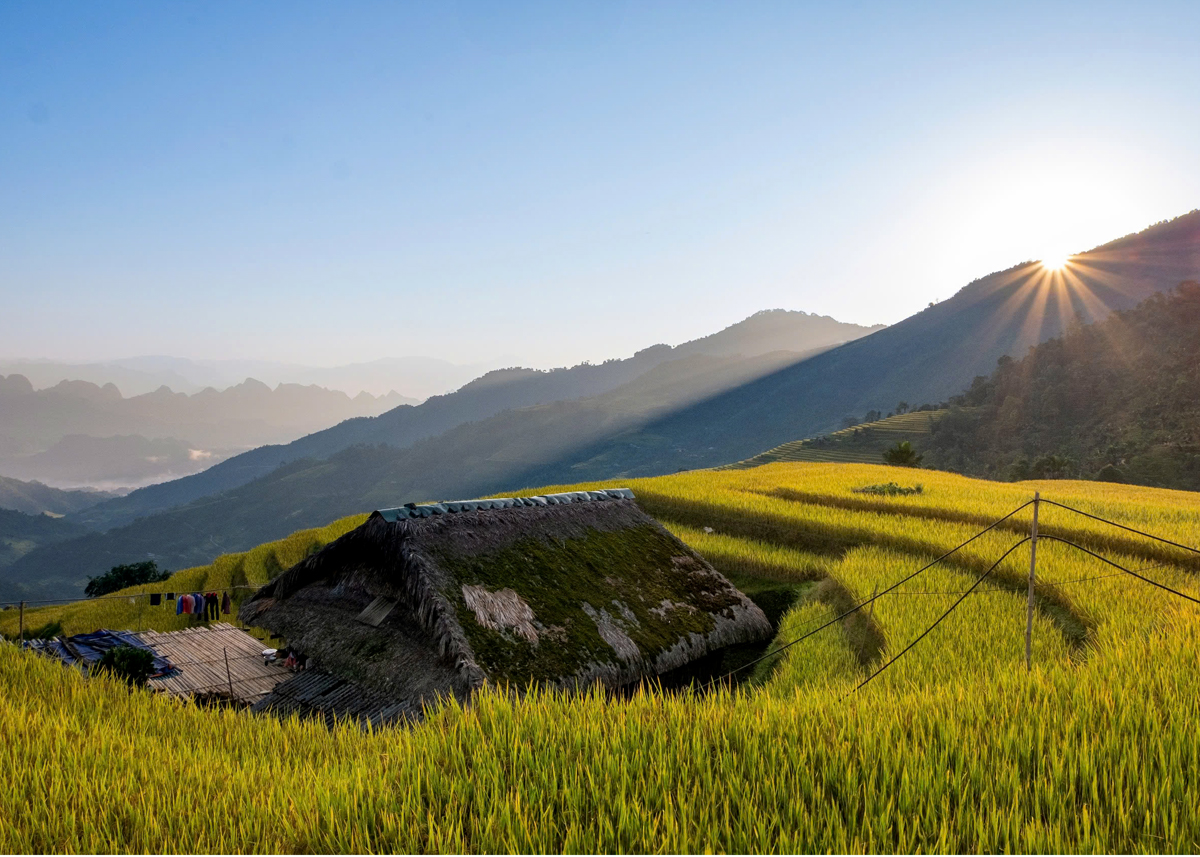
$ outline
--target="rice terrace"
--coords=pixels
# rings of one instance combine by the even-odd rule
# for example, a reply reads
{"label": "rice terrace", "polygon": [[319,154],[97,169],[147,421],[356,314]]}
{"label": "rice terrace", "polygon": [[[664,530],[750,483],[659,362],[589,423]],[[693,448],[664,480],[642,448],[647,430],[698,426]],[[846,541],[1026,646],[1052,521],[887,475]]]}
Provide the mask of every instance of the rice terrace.
{"label": "rice terrace", "polygon": [[1200,50],[1200,2],[883,3],[462,0],[400,3],[254,0],[238,3],[0,2],[0,854],[1200,854]]}
{"label": "rice terrace", "polygon": [[[857,686],[926,630],[1030,530],[1030,506],[834,626],[752,666],[749,681],[678,693],[645,686],[628,698],[535,691],[515,698],[499,687],[431,710],[417,728],[365,730],[356,724],[272,718],[130,693],[113,679],[83,679],[50,661],[0,647],[5,694],[0,705],[10,777],[0,794],[0,847],[9,851],[174,851],[346,851],[728,851],[1192,851],[1200,840],[1200,824],[1191,795],[1200,752],[1196,605],[1056,540],[1071,541],[1194,599],[1199,555],[1097,520],[1102,518],[1182,544],[1194,541],[1200,522],[1200,497],[1181,492],[1074,482],[999,484],[922,471],[922,494],[883,498],[853,493],[862,486],[912,479],[912,469],[798,462],[734,471],[699,472],[629,482],[641,505],[764,605],[786,603],[771,652],[910,575],[1030,499],[1034,491],[1097,518],[1042,504],[1029,671],[1024,660],[1029,550],[1014,550],[921,642],[865,687]],[[222,588],[242,579],[255,585],[362,522],[359,516],[174,575],[171,589]],[[174,628],[185,620],[117,599],[27,610],[26,623],[60,622],[65,633],[102,626]],[[202,764],[173,766],[181,738],[205,751]],[[7,610],[0,630],[15,635],[18,616]],[[98,790],[127,796],[120,802],[91,799]]]}

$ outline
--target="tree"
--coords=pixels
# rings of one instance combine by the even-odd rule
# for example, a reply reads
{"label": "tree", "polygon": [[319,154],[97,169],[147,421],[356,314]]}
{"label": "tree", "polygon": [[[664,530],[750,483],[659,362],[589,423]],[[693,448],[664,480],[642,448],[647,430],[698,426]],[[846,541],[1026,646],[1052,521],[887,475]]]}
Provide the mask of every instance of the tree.
{"label": "tree", "polygon": [[89,577],[89,582],[85,588],[84,593],[87,597],[92,598],[111,593],[132,586],[149,583],[155,583],[167,580],[171,574],[166,570],[159,570],[155,561],[149,560],[142,562],[115,566],[108,572],[97,577]]}
{"label": "tree", "polygon": [[923,455],[918,454],[913,450],[910,441],[900,441],[894,446],[884,452],[883,457],[887,464],[895,466],[918,467],[923,459]]}
{"label": "tree", "polygon": [[126,645],[122,645],[106,651],[99,663],[99,668],[125,681],[132,687],[144,687],[153,671],[153,654],[148,650]]}
{"label": "tree", "polygon": [[901,415],[908,413],[909,405],[906,401],[902,401],[897,404],[895,412],[896,414]]}
{"label": "tree", "polygon": [[880,410],[870,410],[865,415],[863,421],[865,423],[870,423],[879,421],[882,417]]}

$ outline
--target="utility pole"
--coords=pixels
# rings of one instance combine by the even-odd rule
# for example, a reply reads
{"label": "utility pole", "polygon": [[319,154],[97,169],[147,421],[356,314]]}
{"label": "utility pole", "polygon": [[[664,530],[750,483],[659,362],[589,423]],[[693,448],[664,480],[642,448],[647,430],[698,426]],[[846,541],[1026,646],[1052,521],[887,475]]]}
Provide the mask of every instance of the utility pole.
{"label": "utility pole", "polygon": [[1027,623],[1025,639],[1025,655],[1027,671],[1031,671],[1031,646],[1034,605],[1036,555],[1038,536],[1038,515],[1040,503],[1040,492],[1035,492],[1031,532],[1031,552],[1028,585]]}
{"label": "utility pole", "polygon": [[18,647],[23,649],[24,639],[24,612],[25,602],[21,600],[19,611],[19,628]]}
{"label": "utility pole", "polygon": [[229,664],[228,653],[227,648],[223,648],[228,684],[231,704],[234,700],[234,695],[233,686]]}

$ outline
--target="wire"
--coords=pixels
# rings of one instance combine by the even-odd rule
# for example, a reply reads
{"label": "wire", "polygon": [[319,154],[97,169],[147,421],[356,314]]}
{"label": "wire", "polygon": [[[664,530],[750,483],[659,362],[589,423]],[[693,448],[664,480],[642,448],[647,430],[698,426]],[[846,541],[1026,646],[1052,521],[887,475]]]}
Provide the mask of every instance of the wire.
{"label": "wire", "polygon": [[1061,503],[1043,498],[1041,502],[1056,506],[1083,516],[1149,538],[1159,541],[1196,554],[1200,554],[1200,549],[1181,544],[1162,537],[1151,534],[1074,508]]}
{"label": "wire", "polygon": [[[106,600],[129,600],[156,595],[193,594],[186,590],[175,589],[170,591],[129,593],[118,595],[107,595],[94,597],[30,600],[4,602],[3,607],[16,607],[22,604],[27,606],[38,604],[61,604],[84,603]],[[253,589],[258,590],[260,586],[247,584],[215,589],[207,589],[207,591],[225,593],[235,590]]]}
{"label": "wire", "polygon": [[897,661],[940,624],[952,611],[958,607],[968,594],[995,570],[1011,553],[1024,544],[1031,541],[1031,537],[1025,537],[1007,550],[989,569],[976,579],[975,583],[967,590],[928,628],[905,648],[858,685],[853,692],[856,692]]}
{"label": "wire", "polygon": [[1200,599],[1190,596],[1143,576],[1137,572],[1126,568],[1082,546],[1068,540],[1054,536],[1044,535],[1039,535],[1039,539],[1051,540],[1063,543],[1082,551],[1124,572],[1152,585],[1172,593],[1200,605]]}
{"label": "wire", "polygon": [[1015,509],[951,550],[881,592],[862,602],[819,627],[784,645],[707,682],[706,688],[781,652],[834,624],[914,578],[985,534],[1030,505],[1035,501],[1030,500]]}

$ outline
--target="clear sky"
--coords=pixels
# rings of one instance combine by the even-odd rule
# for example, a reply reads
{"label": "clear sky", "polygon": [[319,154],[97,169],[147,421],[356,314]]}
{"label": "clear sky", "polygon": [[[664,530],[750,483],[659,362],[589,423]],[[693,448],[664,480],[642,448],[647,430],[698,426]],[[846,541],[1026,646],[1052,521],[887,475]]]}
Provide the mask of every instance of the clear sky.
{"label": "clear sky", "polygon": [[991,271],[1029,259],[1084,249],[1200,206],[1199,3],[752,3],[309,3],[13,2],[0,5],[0,357],[99,359],[142,354],[282,360],[322,365],[414,354],[548,366],[627,355],[640,347],[702,336],[764,308],[800,309],[863,323],[895,322]]}

